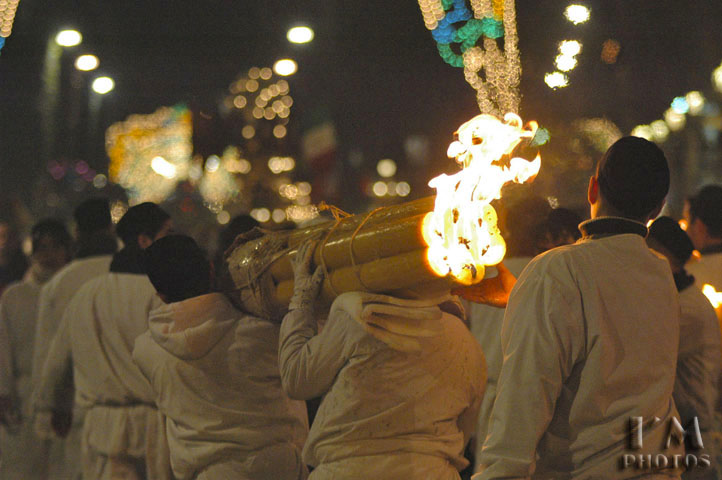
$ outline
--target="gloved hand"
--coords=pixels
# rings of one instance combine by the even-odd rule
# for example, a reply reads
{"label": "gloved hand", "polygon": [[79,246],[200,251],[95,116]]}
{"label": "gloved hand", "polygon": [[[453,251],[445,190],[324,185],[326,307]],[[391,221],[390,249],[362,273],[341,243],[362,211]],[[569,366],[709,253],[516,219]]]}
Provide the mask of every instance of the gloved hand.
{"label": "gloved hand", "polygon": [[324,278],[324,271],[319,265],[313,273],[311,273],[311,263],[315,249],[318,243],[318,240],[308,240],[298,250],[291,263],[294,273],[294,293],[289,304],[289,310],[305,307],[312,307],[314,302],[319,295]]}

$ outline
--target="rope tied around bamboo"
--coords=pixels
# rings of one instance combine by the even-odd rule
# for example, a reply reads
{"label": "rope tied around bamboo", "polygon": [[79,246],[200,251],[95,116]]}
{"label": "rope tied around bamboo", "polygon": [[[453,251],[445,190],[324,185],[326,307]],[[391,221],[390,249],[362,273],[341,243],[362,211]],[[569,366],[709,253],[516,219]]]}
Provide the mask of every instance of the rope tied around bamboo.
{"label": "rope tied around bamboo", "polygon": [[[338,294],[349,291],[391,292],[402,289],[441,289],[449,287],[449,281],[433,274],[426,258],[426,246],[420,229],[425,215],[433,209],[434,197],[428,197],[411,202],[376,209],[367,214],[349,215],[336,207],[321,203],[319,210],[330,210],[335,219],[317,225],[292,231],[274,232],[262,232],[264,236],[273,237],[272,242],[259,237],[248,239],[240,237],[226,255],[226,265],[231,282],[225,292],[244,309],[244,298],[261,298],[270,311],[281,311],[286,308],[293,291],[293,272],[291,261],[299,246],[309,239],[322,238],[313,254],[313,263],[322,267],[326,275],[322,291],[322,301],[328,305]],[[264,291],[254,296],[244,290],[261,287]],[[248,256],[259,256],[253,263]],[[254,271],[247,271],[252,266]]]}

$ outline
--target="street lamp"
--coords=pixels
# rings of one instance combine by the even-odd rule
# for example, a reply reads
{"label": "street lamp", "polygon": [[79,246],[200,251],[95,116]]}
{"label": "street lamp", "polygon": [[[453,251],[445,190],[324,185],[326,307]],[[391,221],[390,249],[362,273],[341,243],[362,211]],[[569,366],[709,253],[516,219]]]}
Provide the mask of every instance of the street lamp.
{"label": "street lamp", "polygon": [[89,54],[85,54],[78,57],[75,62],[75,69],[82,71],[91,71],[95,69],[99,66],[99,59],[94,55]]}
{"label": "street lamp", "polygon": [[281,76],[288,76],[296,73],[297,69],[297,65],[295,61],[291,59],[281,59],[276,62],[273,66],[273,71],[277,74]]}
{"label": "street lamp", "polygon": [[71,47],[79,45],[82,41],[82,37],[81,33],[75,30],[69,29],[61,31],[57,34],[55,38],[55,42],[62,47]]}
{"label": "street lamp", "polygon": [[288,30],[287,34],[287,38],[289,42],[297,44],[301,44],[308,43],[312,41],[314,37],[314,31],[310,27],[306,26],[297,26]]}
{"label": "street lamp", "polygon": [[93,82],[92,87],[93,91],[99,94],[104,95],[108,93],[114,89],[115,84],[112,78],[106,76],[97,77]]}

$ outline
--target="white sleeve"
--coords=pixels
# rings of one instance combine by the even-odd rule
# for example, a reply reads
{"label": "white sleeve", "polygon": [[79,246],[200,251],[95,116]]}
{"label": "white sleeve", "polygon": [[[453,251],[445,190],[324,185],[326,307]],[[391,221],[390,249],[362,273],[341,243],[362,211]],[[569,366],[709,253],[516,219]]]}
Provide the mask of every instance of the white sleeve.
{"label": "white sleeve", "polygon": [[0,397],[13,395],[15,391],[13,368],[9,335],[7,328],[8,315],[6,303],[0,297]]}
{"label": "white sleeve", "polygon": [[51,284],[47,284],[41,288],[38,303],[38,310],[35,328],[32,370],[32,382],[33,388],[37,388],[40,382],[45,361],[55,330],[54,326],[57,326],[58,322],[54,317],[54,293]]}
{"label": "white sleeve", "polygon": [[75,313],[69,305],[50,344],[41,372],[39,384],[34,385],[36,389],[33,398],[33,408],[34,412],[61,410],[73,404],[72,353],[70,331],[71,327],[70,323]]}
{"label": "white sleeve", "polygon": [[520,277],[510,297],[502,328],[502,347],[504,358],[498,383],[496,400],[492,409],[488,435],[479,459],[482,474],[474,476],[474,480],[529,478],[534,472],[537,446],[552,419],[556,403],[564,381],[568,378],[575,363],[582,357],[585,345],[581,301],[576,286],[571,278],[564,280],[557,279],[547,270],[539,272],[534,268],[528,268]]}
{"label": "white sleeve", "polygon": [[279,364],[283,388],[290,397],[301,401],[319,396],[329,390],[337,374],[350,357],[353,347],[347,336],[348,321],[345,313],[338,311],[333,317],[329,317],[321,333],[317,335],[317,321],[311,309],[307,308],[293,309],[284,317],[280,331]]}

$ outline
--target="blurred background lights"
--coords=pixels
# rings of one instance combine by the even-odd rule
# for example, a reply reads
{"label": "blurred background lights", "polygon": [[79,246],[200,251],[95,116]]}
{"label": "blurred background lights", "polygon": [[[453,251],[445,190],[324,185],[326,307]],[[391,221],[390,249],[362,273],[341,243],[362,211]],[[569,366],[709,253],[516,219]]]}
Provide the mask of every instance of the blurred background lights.
{"label": "blurred background lights", "polygon": [[589,8],[583,5],[575,4],[571,4],[565,9],[564,16],[572,23],[576,25],[588,21],[590,17],[590,12]]}
{"label": "blurred background lights", "polygon": [[575,40],[565,40],[559,43],[559,50],[561,54],[568,56],[575,56],[581,52],[582,45],[579,41]]}
{"label": "blurred background lights", "polygon": [[18,5],[19,0],[2,0],[0,3],[0,49],[4,45],[5,41],[4,39],[10,36]]}
{"label": "blurred background lights", "polygon": [[285,210],[278,208],[274,209],[272,214],[272,218],[275,223],[281,223],[285,221],[287,217],[286,214]]}
{"label": "blurred background lights", "polygon": [[115,84],[112,78],[105,76],[99,77],[94,80],[92,84],[92,88],[96,93],[101,94],[106,94],[114,89]]}
{"label": "blurred background lights", "polygon": [[297,65],[295,61],[291,59],[282,59],[274,63],[273,70],[276,74],[283,76],[288,76],[296,73],[297,69]]}
{"label": "blurred background lights", "polygon": [[705,99],[702,93],[698,91],[690,91],[685,97],[686,100],[689,107],[689,113],[692,115],[697,115],[701,114],[704,108]]}
{"label": "blurred background lights", "polygon": [[205,170],[212,173],[215,172],[219,169],[220,163],[220,158],[216,155],[212,155],[208,157],[208,158],[205,165]]}
{"label": "blurred background lights", "polygon": [[308,43],[312,41],[314,37],[314,31],[310,27],[306,26],[297,26],[288,30],[287,34],[287,38],[289,42],[297,44],[301,44]]}
{"label": "blurred background lights", "polygon": [[56,35],[55,40],[57,44],[63,47],[71,47],[79,45],[82,41],[82,36],[79,31],[73,30],[63,30]]}
{"label": "blurred background lights", "polygon": [[151,167],[153,171],[162,176],[169,179],[175,178],[176,174],[176,167],[171,163],[161,156],[157,156],[152,159],[151,163]]}
{"label": "blurred background lights", "polygon": [[560,71],[565,72],[571,71],[573,69],[577,66],[577,61],[574,57],[566,55],[560,54],[555,58],[555,62],[556,66]]}
{"label": "blurred background lights", "polygon": [[270,220],[271,216],[271,212],[266,208],[260,208],[251,210],[250,215],[259,222],[264,223]]}
{"label": "blurred background lights", "polygon": [[276,125],[273,129],[273,133],[274,137],[279,138],[279,139],[285,137],[287,133],[287,128],[283,125]]}
{"label": "blurred background lights", "polygon": [[611,39],[607,39],[603,44],[602,48],[601,57],[602,61],[608,64],[612,64],[616,63],[621,47],[620,43],[618,41]]}
{"label": "blurred background lights", "polygon": [[255,135],[255,129],[252,125],[247,125],[242,128],[241,133],[244,139],[250,139],[254,137]]}
{"label": "blurred background lights", "polygon": [[562,88],[568,86],[569,81],[567,76],[563,73],[558,71],[551,73],[547,73],[544,78],[545,83],[547,84],[549,88],[554,89]]}
{"label": "blurred background lights", "polygon": [[381,159],[377,164],[377,173],[382,177],[386,178],[393,177],[397,171],[397,167],[395,162],[391,159]]}
{"label": "blurred background lights", "polygon": [[654,131],[650,125],[638,125],[632,130],[631,135],[637,137],[643,138],[647,140],[652,141],[654,137]]}
{"label": "blurred background lights", "polygon": [[224,225],[230,222],[230,213],[224,210],[220,212],[219,212],[216,217],[219,224]]}
{"label": "blurred background lights", "polygon": [[664,119],[666,123],[671,131],[678,131],[685,127],[686,120],[685,115],[680,113],[676,111],[672,108],[671,108],[664,112]]}
{"label": "blurred background lights", "polygon": [[101,189],[105,187],[107,185],[108,181],[106,175],[102,174],[97,174],[93,179],[93,186],[97,189]]}
{"label": "blurred background lights", "polygon": [[713,72],[712,76],[712,80],[717,91],[722,92],[722,64],[716,68]]}
{"label": "blurred background lights", "polygon": [[670,132],[669,128],[666,123],[662,120],[656,120],[651,123],[650,126],[652,130],[653,136],[654,141],[661,143],[666,141],[668,137]]}
{"label": "blurred background lights", "polygon": [[77,70],[84,71],[91,71],[95,69],[99,66],[99,59],[94,55],[86,54],[78,57],[75,62],[75,66]]}
{"label": "blurred background lights", "polygon": [[397,195],[402,196],[400,197],[405,197],[409,195],[411,191],[410,185],[406,182],[401,182],[397,183],[395,188]]}
{"label": "blurred background lights", "polygon": [[373,185],[372,189],[374,194],[375,195],[379,197],[384,196],[388,193],[388,188],[386,183],[382,181],[378,181],[373,184]]}
{"label": "blurred background lights", "polygon": [[680,114],[685,114],[689,112],[689,105],[685,97],[675,97],[671,103],[671,107],[674,112]]}

